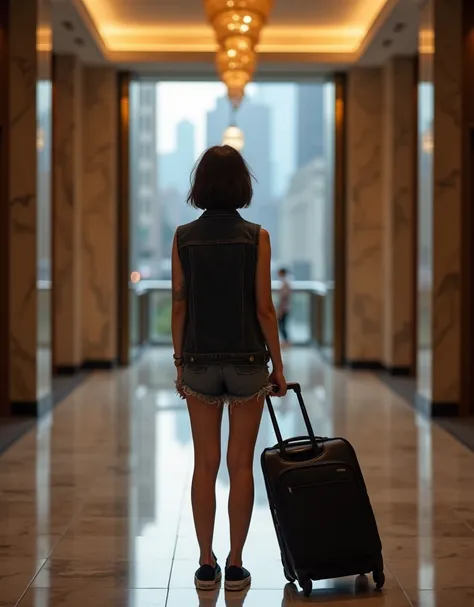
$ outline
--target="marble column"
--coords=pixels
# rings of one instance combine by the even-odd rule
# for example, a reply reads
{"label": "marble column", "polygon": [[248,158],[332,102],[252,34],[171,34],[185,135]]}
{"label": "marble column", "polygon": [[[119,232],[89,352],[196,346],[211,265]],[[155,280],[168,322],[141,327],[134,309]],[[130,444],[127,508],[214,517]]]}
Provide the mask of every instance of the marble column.
{"label": "marble column", "polygon": [[82,364],[82,325],[81,238],[82,192],[82,128],[81,117],[82,105],[81,66],[79,60],[73,56],[56,55],[54,59],[54,180],[53,232],[53,365],[56,373],[71,373],[79,369]]}
{"label": "marble column", "polygon": [[118,155],[118,87],[116,70],[109,67],[84,67],[83,72],[82,118],[83,174],[82,211],[82,304],[83,313],[82,338],[83,356],[86,366],[107,368],[115,364],[117,359],[117,261],[118,233],[117,226],[118,204],[117,179]]}
{"label": "marble column", "polygon": [[7,289],[9,293],[9,393],[13,412],[37,414],[50,403],[50,376],[49,353],[50,333],[48,307],[49,289],[49,250],[46,244],[49,212],[50,134],[50,70],[51,44],[50,7],[47,1],[25,0],[21,3],[11,0],[9,7],[9,79],[8,83],[9,105],[8,155],[9,159],[9,273]]}
{"label": "marble column", "polygon": [[461,321],[460,275],[461,267],[462,156],[461,120],[462,102],[462,3],[458,0],[430,0],[423,6],[420,33],[419,126],[419,223],[418,320],[419,331],[418,348],[418,390],[421,404],[433,415],[452,415],[458,412],[461,382]]}
{"label": "marble column", "polygon": [[415,361],[415,256],[415,243],[416,165],[417,161],[416,138],[417,131],[416,84],[416,59],[408,57],[397,57],[388,61],[384,68],[384,103],[383,204],[384,243],[383,250],[384,281],[383,286],[383,364],[391,373],[407,375],[414,371]]}
{"label": "marble column", "polygon": [[[8,180],[9,172],[8,168],[9,142],[5,135],[9,129],[9,119],[8,96],[3,94],[0,97],[0,272],[3,278],[4,284],[9,284],[9,191]],[[9,387],[9,290],[5,288],[0,290],[0,417],[5,417],[10,414]],[[0,1],[0,91],[7,91],[9,87],[9,57],[7,45],[9,26],[8,4]]]}
{"label": "marble column", "polygon": [[383,312],[382,294],[383,284],[382,272],[383,268],[382,244],[383,240],[382,191],[383,70],[379,68],[355,68],[348,74],[347,105],[347,187],[346,256],[346,363],[356,368],[369,368],[380,365],[383,352],[383,336],[382,332]]}

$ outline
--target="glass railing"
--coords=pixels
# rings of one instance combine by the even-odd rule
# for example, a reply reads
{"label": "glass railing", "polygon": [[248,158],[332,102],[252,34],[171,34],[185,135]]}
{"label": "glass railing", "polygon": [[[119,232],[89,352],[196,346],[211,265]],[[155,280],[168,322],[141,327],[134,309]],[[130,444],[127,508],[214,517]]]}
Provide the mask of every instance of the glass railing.
{"label": "glass railing", "polygon": [[[332,319],[333,294],[334,286],[332,282],[302,281],[292,281],[292,309],[288,324],[290,339],[294,345],[304,346],[314,344],[324,350],[332,349],[333,330]],[[142,346],[147,343],[154,345],[171,345],[171,309],[172,301],[170,281],[144,280],[137,284],[130,283],[129,295],[130,299],[130,346],[132,355]],[[49,313],[49,302],[51,287],[50,281],[38,281],[38,297],[40,332],[40,342],[43,347],[50,346],[49,321],[46,317]],[[278,297],[279,282],[272,284],[276,304]]]}
{"label": "glass railing", "polygon": [[[308,345],[315,342],[320,345],[330,345],[327,341],[332,339],[332,331],[329,326],[332,313],[331,305],[333,284],[311,281],[294,281],[292,285],[292,309],[288,324],[290,339],[294,345]],[[139,306],[140,313],[136,313],[137,306],[133,306],[134,314],[133,322],[140,324],[132,330],[133,335],[143,335],[144,331],[138,328],[145,320],[148,326],[147,334],[149,343],[159,345],[169,345],[171,341],[171,312],[172,302],[170,281],[145,280],[136,285],[131,285],[134,299],[144,298],[145,306]],[[276,304],[278,296],[279,282],[274,282],[273,289]],[[147,318],[142,317],[145,313]]]}

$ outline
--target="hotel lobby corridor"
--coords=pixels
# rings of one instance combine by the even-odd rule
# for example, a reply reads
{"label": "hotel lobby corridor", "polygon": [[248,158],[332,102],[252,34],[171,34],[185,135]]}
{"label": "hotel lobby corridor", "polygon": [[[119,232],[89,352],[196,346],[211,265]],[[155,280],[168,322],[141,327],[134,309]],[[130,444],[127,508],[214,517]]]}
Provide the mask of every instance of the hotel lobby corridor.
{"label": "hotel lobby corridor", "polygon": [[[342,435],[352,441],[358,453],[376,513],[383,542],[387,579],[384,592],[354,591],[354,579],[316,583],[312,598],[306,599],[284,579],[259,463],[259,453],[275,440],[267,413],[264,418],[258,440],[255,464],[256,496],[254,516],[244,558],[254,577],[248,596],[196,593],[192,583],[198,557],[190,504],[190,485],[193,455],[186,407],[173,391],[174,370],[170,349],[149,349],[136,364],[125,370],[93,373],[54,411],[0,456],[0,605],[28,607],[180,607],[225,605],[255,607],[270,607],[324,603],[336,607],[369,605],[373,607],[467,607],[474,602],[474,454],[434,423],[418,415],[375,375],[334,370],[322,362],[316,351],[295,348],[285,354],[287,377],[301,382],[316,432],[322,435]],[[223,563],[228,551],[226,508],[228,480],[224,459],[217,484],[218,504],[215,551]],[[285,436],[303,434],[303,423],[291,394],[276,404]],[[223,437],[226,441],[227,419],[224,415]]]}

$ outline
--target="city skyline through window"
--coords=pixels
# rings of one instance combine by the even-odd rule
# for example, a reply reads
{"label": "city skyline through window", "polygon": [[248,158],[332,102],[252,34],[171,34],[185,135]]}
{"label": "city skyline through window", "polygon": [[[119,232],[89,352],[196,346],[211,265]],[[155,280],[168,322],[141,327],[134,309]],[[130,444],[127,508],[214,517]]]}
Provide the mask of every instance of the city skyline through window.
{"label": "city skyline through window", "polygon": [[[271,232],[275,270],[280,265],[287,266],[296,280],[331,280],[327,225],[332,211],[332,172],[333,82],[315,81],[304,83],[285,82],[273,83],[253,83],[248,87],[247,96],[236,116],[238,126],[243,130],[245,139],[243,153],[255,176],[253,205],[242,213],[244,217],[261,224]],[[133,229],[132,240],[132,269],[138,271],[143,279],[170,279],[170,252],[174,231],[178,225],[196,219],[200,214],[185,203],[190,184],[190,175],[196,162],[205,149],[222,142],[224,132],[231,122],[232,115],[224,84],[216,82],[166,82],[138,81],[131,84],[131,148]]]}

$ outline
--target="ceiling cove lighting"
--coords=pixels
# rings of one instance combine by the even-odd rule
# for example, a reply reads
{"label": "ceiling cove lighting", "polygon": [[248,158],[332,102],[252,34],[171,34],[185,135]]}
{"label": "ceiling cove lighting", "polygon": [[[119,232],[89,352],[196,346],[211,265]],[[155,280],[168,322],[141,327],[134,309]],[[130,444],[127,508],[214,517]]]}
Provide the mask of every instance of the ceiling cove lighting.
{"label": "ceiling cove lighting", "polygon": [[[392,0],[352,0],[336,22],[323,26],[274,24],[264,28],[275,0],[203,0],[209,24],[199,22],[186,24],[151,22],[144,20],[132,22],[121,15],[120,4],[112,0],[73,0],[83,6],[96,30],[110,59],[115,60],[115,53],[171,53],[214,54],[220,48],[229,35],[244,35],[246,39],[253,40],[253,48],[261,55],[331,55],[335,56],[347,54],[353,56],[337,58],[344,63],[357,60],[357,54],[370,30],[383,10]],[[224,9],[233,12],[230,19],[221,13]]]}

